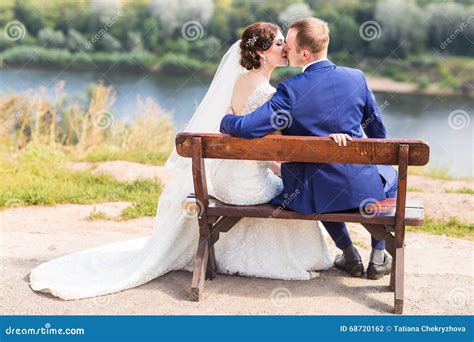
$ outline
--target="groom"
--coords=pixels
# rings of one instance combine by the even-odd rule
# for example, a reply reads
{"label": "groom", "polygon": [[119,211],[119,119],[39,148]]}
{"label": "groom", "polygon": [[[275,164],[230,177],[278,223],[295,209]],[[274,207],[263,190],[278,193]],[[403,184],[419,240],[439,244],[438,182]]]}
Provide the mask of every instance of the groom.
{"label": "groom", "polygon": [[[332,133],[344,133],[357,138],[363,137],[362,128],[368,138],[386,138],[387,133],[378,107],[372,92],[368,87],[364,74],[359,70],[337,66],[327,59],[329,39],[328,23],[316,18],[307,18],[295,22],[290,26],[286,39],[285,51],[292,67],[302,67],[302,73],[279,84],[277,91],[268,102],[253,112],[244,116],[226,115],[221,121],[220,132],[244,138],[255,138],[264,136],[278,129],[285,135],[312,136],[327,136]],[[285,200],[285,207],[304,214],[332,212],[358,208],[369,199],[381,200],[388,197],[395,197],[397,184],[396,170],[389,166],[307,163],[282,163],[281,174],[284,186],[283,192],[270,202],[275,205],[282,205]],[[335,259],[335,266],[353,276],[364,276],[364,268],[360,255],[354,246],[344,223],[322,222],[338,248],[344,252]],[[372,249],[367,274],[368,279],[378,279],[390,273],[391,259],[385,252],[385,241],[372,238]],[[295,192],[299,194],[288,204],[287,196]],[[288,123],[283,127],[278,124],[283,122]]]}

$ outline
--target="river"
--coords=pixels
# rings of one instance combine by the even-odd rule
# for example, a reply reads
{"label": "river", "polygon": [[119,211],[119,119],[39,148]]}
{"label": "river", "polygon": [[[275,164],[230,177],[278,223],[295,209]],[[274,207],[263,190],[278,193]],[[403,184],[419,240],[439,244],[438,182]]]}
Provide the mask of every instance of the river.
{"label": "river", "polygon": [[[65,89],[68,97],[86,98],[87,90],[90,84],[103,80],[105,84],[112,85],[117,92],[114,110],[118,118],[129,118],[133,116],[137,97],[153,97],[172,117],[178,131],[182,129],[205,94],[210,80],[197,77],[174,77],[152,74],[130,73],[114,70],[103,73],[98,71],[68,70],[61,71],[49,69],[33,68],[9,68],[0,70],[0,93],[19,92],[42,86],[46,86],[52,97],[53,85],[60,80],[65,80]],[[474,99],[465,97],[376,93],[376,99],[382,110],[384,120],[391,138],[420,139],[428,141],[431,148],[430,167],[447,169],[453,177],[473,177],[473,129],[472,116],[474,108]]]}

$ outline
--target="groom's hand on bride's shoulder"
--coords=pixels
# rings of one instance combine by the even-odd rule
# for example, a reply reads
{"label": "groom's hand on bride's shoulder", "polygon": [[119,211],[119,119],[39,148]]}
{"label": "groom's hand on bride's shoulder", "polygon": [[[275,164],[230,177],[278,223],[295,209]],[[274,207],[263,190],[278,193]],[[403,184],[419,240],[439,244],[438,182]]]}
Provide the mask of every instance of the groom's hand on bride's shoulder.
{"label": "groom's hand on bride's shoulder", "polygon": [[230,114],[235,115],[235,113],[232,107],[233,106],[229,106],[229,107],[226,112],[226,114]]}
{"label": "groom's hand on bride's shoulder", "polygon": [[350,135],[341,133],[338,133],[334,134],[330,134],[329,137],[330,138],[334,140],[339,146],[347,146],[347,141],[352,141],[352,137]]}

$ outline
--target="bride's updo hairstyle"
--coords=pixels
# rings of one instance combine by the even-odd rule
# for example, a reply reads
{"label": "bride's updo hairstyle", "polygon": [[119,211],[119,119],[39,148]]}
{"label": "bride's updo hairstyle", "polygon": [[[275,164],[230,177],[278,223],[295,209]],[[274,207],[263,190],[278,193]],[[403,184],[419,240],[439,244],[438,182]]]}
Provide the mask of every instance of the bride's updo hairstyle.
{"label": "bride's updo hairstyle", "polygon": [[266,22],[258,22],[246,27],[242,34],[240,46],[241,52],[241,57],[240,64],[248,70],[257,69],[261,66],[261,58],[257,52],[263,52],[269,50],[272,46],[274,40],[277,35],[279,28],[277,25]]}

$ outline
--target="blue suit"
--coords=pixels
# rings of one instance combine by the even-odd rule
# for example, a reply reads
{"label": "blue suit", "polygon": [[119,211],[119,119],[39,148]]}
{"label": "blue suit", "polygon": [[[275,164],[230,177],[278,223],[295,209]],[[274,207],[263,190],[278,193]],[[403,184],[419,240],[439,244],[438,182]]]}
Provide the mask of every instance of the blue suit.
{"label": "blue suit", "polygon": [[[279,128],[284,135],[310,136],[327,136],[332,133],[344,133],[357,138],[363,137],[363,130],[368,138],[386,138],[387,133],[378,106],[363,74],[360,70],[337,66],[328,60],[323,60],[307,67],[304,72],[279,84],[277,91],[269,101],[255,111],[244,116],[227,115],[222,119],[220,132],[244,138],[255,138],[265,136]],[[393,195],[393,190],[396,183],[396,172],[391,166],[307,163],[283,163],[281,172],[284,186],[282,193],[272,200],[271,204],[282,205],[285,200],[285,207],[304,214],[332,212],[358,208],[363,201],[370,198],[380,200]],[[343,248],[350,240],[339,238],[339,247]],[[290,202],[286,199],[296,191],[297,195]]]}

